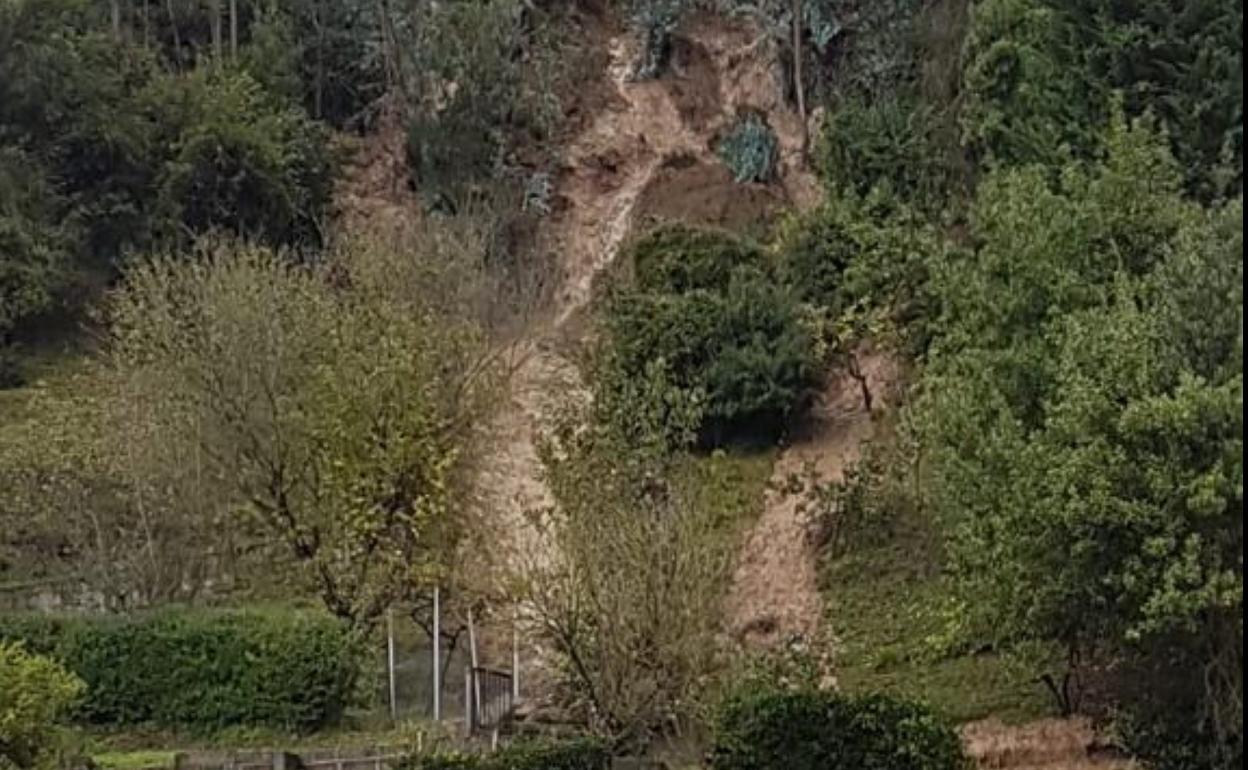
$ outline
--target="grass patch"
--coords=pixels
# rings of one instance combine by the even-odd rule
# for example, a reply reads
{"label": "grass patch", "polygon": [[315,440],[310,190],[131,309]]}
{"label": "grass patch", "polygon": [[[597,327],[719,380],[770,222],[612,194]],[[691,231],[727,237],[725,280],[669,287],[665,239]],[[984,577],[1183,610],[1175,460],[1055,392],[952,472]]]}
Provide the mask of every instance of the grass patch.
{"label": "grass patch", "polygon": [[992,653],[947,652],[954,647],[948,643],[953,594],[940,570],[940,549],[936,533],[916,514],[905,514],[894,522],[894,531],[881,542],[860,546],[843,557],[824,564],[821,578],[829,626],[840,642],[837,671],[841,686],[851,692],[877,691],[923,700],[957,723],[993,716],[1008,722],[1020,722],[1050,714],[1050,704],[1041,686],[1031,681],[1005,657]]}
{"label": "grass patch", "polygon": [[106,751],[93,754],[91,758],[97,766],[106,770],[144,770],[148,768],[161,768],[172,767],[176,752],[169,750],[141,750],[137,751]]}
{"label": "grass patch", "polygon": [[83,343],[68,342],[60,344],[41,347],[22,356],[19,362],[23,383],[16,387],[6,388],[0,387],[0,426],[35,416],[32,404],[35,396],[42,390],[68,391],[72,388],[74,376],[84,369],[87,359],[87,354]]}
{"label": "grass patch", "polygon": [[140,726],[126,729],[82,730],[78,733],[84,744],[84,752],[102,767],[120,770],[136,770],[149,767],[170,766],[173,755],[181,751],[265,750],[277,749],[295,752],[325,749],[340,749],[347,753],[353,749],[407,745],[419,734],[438,736],[446,732],[446,725],[436,726],[429,722],[417,720],[395,724],[379,713],[346,718],[343,724],[307,734],[301,734],[266,728],[228,728],[209,734]]}
{"label": "grass patch", "polygon": [[678,470],[676,483],[684,489],[691,503],[702,510],[712,512],[717,518],[717,524],[728,536],[736,535],[755,522],[762,512],[766,486],[771,476],[778,451],[773,447],[761,449],[731,449],[691,455]]}

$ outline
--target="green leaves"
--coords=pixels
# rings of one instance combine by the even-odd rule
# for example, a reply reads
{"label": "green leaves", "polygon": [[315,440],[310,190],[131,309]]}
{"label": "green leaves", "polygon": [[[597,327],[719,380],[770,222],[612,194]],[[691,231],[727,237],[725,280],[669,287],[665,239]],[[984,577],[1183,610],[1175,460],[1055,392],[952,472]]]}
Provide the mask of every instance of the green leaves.
{"label": "green leaves", "polygon": [[720,233],[675,227],[658,229],[638,242],[633,249],[637,275],[636,288],[623,288],[611,298],[605,321],[610,341],[605,359],[621,373],[612,383],[640,376],[654,361],[660,362],[675,389],[705,397],[701,433],[714,444],[735,437],[773,434],[815,380],[814,342],[793,292],[779,280],[763,252],[755,246]]}
{"label": "green leaves", "polygon": [[65,715],[83,690],[83,683],[73,675],[49,659],[27,652],[21,643],[0,638],[0,768],[41,768],[51,766],[51,751],[54,747],[56,722]]}
{"label": "green leaves", "polygon": [[[264,726],[301,732],[334,724],[354,698],[363,655],[357,639],[342,623],[326,615],[294,612],[167,612],[127,619],[13,615],[3,618],[0,639],[28,640],[29,646],[58,661],[85,683],[84,697],[73,712],[77,720],[90,724],[118,726],[148,723],[205,732],[236,725]],[[0,640],[0,660],[8,643]]]}
{"label": "green leaves", "polygon": [[880,695],[852,696],[806,690],[791,692],[763,690],[737,693],[722,706],[716,720],[709,765],[715,770],[757,770],[782,767],[794,770],[962,770],[969,766],[956,733],[926,708],[917,704]]}
{"label": "green leaves", "polygon": [[751,112],[740,118],[718,144],[717,153],[732,172],[735,181],[739,183],[754,182],[766,183],[774,178],[778,155],[778,142],[774,132],[758,114]]}
{"label": "green leaves", "polygon": [[153,428],[140,446],[159,453],[196,456],[215,483],[196,498],[209,512],[237,511],[248,530],[295,561],[300,586],[320,596],[332,614],[367,629],[391,603],[434,578],[452,549],[456,531],[451,501],[459,491],[461,460],[471,422],[497,384],[497,370],[475,318],[462,315],[463,292],[470,291],[472,272],[456,273],[465,280],[451,287],[448,275],[466,263],[479,270],[485,261],[434,223],[407,241],[363,241],[341,245],[317,266],[293,266],[285,256],[260,247],[230,242],[202,245],[198,261],[159,258],[132,270],[111,307],[109,370],[126,402],[150,405],[133,419]]}
{"label": "green leaves", "polygon": [[[1134,663],[1171,655],[1175,678],[1193,676],[1187,666],[1222,666],[1243,638],[1222,630],[1242,612],[1243,570],[1242,202],[1205,210],[1181,197],[1181,178],[1159,137],[1140,121],[1130,126],[1119,117],[1100,140],[1108,155],[1096,164],[1065,164],[1059,173],[1037,166],[997,170],[982,180],[972,212],[972,251],[951,253],[932,270],[942,310],[918,410],[929,466],[927,493],[945,530],[953,567],[978,633],[1005,642],[1052,639],[1075,655],[1121,655]],[[1207,689],[1188,687],[1185,715],[1171,709],[1171,719],[1219,713],[1237,701],[1235,686],[1223,682]],[[1173,652],[1187,646],[1200,650],[1201,664]],[[1136,705],[1158,697],[1145,693]]]}
{"label": "green leaves", "polygon": [[561,740],[524,740],[509,744],[495,752],[483,755],[453,753],[410,757],[399,766],[399,770],[606,770],[610,764],[610,753],[603,742],[590,738],[576,738]]}

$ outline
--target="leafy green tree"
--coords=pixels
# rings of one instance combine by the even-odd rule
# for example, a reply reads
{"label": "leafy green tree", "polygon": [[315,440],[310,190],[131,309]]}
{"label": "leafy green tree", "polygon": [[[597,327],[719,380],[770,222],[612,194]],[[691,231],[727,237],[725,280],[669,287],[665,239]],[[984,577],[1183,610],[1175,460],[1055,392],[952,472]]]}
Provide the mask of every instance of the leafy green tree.
{"label": "leafy green tree", "polygon": [[952,564],[976,628],[997,641],[1058,641],[1077,663],[1105,655],[1138,661],[1181,638],[1210,678],[1188,678],[1188,693],[1199,708],[1169,712],[1170,720],[1187,720],[1187,735],[1214,735],[1218,745],[1242,744],[1242,568],[1242,202],[1206,211],[1180,197],[1181,177],[1156,133],[1117,121],[1104,140],[1108,157],[1090,167],[1067,165],[1054,183],[1048,169],[1030,167],[990,174],[980,186],[972,220],[973,251],[941,263],[934,278],[944,311],[923,385],[924,455],[931,502],[947,533]]}
{"label": "leafy green tree", "polygon": [[77,251],[107,264],[125,245],[140,242],[149,227],[144,213],[149,209],[150,192],[160,157],[153,146],[152,126],[134,100],[135,93],[154,75],[153,62],[139,51],[131,51],[93,24],[85,4],[76,0],[19,1],[0,7],[0,141],[18,146],[47,168],[48,176],[65,202],[56,214],[83,223],[85,240]]}
{"label": "leafy green tree", "polygon": [[130,270],[110,309],[109,365],[133,404],[153,404],[149,448],[175,453],[186,440],[202,459],[208,476],[220,480],[215,505],[241,513],[245,523],[286,551],[306,587],[319,595],[330,612],[357,627],[369,628],[389,605],[437,574],[454,545],[456,497],[461,490],[471,425],[495,389],[497,369],[478,327],[453,304],[455,287],[434,284],[454,264],[479,264],[480,256],[458,251],[463,245],[427,229],[406,242],[378,240],[339,247],[315,266],[293,266],[285,256],[257,246],[222,243],[203,247],[194,261],[162,257]]}
{"label": "leafy green tree", "polygon": [[1232,0],[1106,2],[1102,0],[984,0],[973,5],[963,82],[966,104],[963,114],[964,138],[976,156],[990,163],[1059,162],[1063,151],[1083,156],[1096,152],[1101,128],[1112,118],[1107,96],[1120,93],[1129,116],[1154,115],[1169,134],[1171,151],[1182,165],[1186,190],[1206,200],[1242,191],[1242,7]]}
{"label": "leafy green tree", "polygon": [[1094,111],[1099,110],[1106,94],[1095,92],[1080,64],[1076,31],[1070,18],[1044,0],[985,0],[973,4],[963,80],[966,103],[962,115],[964,141],[978,160],[990,164],[1038,163],[1060,164],[1064,152],[1085,151],[1090,143]]}
{"label": "leafy green tree", "polygon": [[188,75],[161,81],[146,95],[163,133],[162,140],[169,156],[158,177],[160,226],[174,230],[164,234],[170,241],[218,230],[279,245],[314,245],[321,241],[325,208],[330,198],[334,168],[325,127],[308,119],[299,109],[272,98],[247,73],[213,74],[200,69]]}
{"label": "leafy green tree", "polygon": [[83,688],[82,682],[52,661],[26,652],[20,644],[0,641],[0,768],[22,770],[52,766],[50,753],[54,746],[54,727],[58,719],[65,714]]}
{"label": "leafy green tree", "polygon": [[604,320],[609,339],[606,359],[622,373],[621,379],[642,376],[652,361],[662,360],[673,386],[685,392],[703,394],[706,400],[701,433],[714,444],[728,438],[778,431],[785,416],[798,404],[816,378],[814,338],[794,292],[778,279],[766,256],[758,247],[717,232],[678,227],[662,228],[641,239],[632,250],[636,273],[635,286],[623,288],[612,297]]}
{"label": "leafy green tree", "polygon": [[54,221],[59,202],[47,181],[46,172],[21,151],[14,148],[0,148],[0,348],[4,347],[5,337],[19,321],[35,313],[48,309],[58,288],[63,284],[70,254],[68,233]]}
{"label": "leafy green tree", "polygon": [[433,197],[445,196],[462,205],[461,193],[484,180],[499,176],[509,162],[508,155],[519,143],[545,140],[552,131],[560,109],[551,87],[555,44],[542,36],[551,26],[539,12],[516,0],[436,3],[422,0],[413,9],[409,28],[402,33],[404,57],[401,63],[408,115],[407,153],[409,165],[422,191]]}

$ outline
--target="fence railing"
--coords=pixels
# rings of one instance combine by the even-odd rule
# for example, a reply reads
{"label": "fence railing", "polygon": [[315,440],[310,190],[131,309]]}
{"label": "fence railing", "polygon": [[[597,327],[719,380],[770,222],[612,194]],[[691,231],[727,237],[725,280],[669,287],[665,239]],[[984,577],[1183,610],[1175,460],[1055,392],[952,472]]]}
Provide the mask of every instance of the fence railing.
{"label": "fence railing", "polygon": [[513,682],[513,676],[511,672],[483,667],[470,667],[466,670],[465,683],[465,698],[467,718],[467,726],[469,734],[475,734],[481,731],[495,730],[505,726],[515,709]]}

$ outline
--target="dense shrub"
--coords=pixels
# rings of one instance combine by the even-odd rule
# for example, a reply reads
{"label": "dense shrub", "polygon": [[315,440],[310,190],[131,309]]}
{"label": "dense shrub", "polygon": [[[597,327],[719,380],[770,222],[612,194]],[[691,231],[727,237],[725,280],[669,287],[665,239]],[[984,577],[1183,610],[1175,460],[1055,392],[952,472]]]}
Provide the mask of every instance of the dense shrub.
{"label": "dense shrub", "polygon": [[1100,0],[986,0],[974,4],[963,75],[965,140],[978,157],[992,163],[1059,162],[1067,149],[1079,156],[1096,153],[1099,132],[1110,118],[1109,94],[1120,94],[1129,117],[1153,114],[1167,131],[1172,153],[1182,162],[1186,189],[1205,200],[1242,191],[1242,6],[1233,0],[1210,0],[1177,4],[1169,0],[1140,0],[1128,3],[1105,3]]}
{"label": "dense shrub", "polygon": [[854,345],[862,337],[894,330],[907,346],[919,351],[926,342],[935,310],[929,288],[929,263],[942,247],[939,237],[922,215],[878,189],[863,199],[851,193],[830,196],[818,208],[789,218],[780,226],[776,244],[783,279],[827,321],[822,326],[831,354],[839,351],[835,348]]}
{"label": "dense shrub", "polygon": [[814,162],[826,186],[833,190],[865,195],[877,187],[882,187],[908,203],[936,212],[944,205],[950,173],[950,152],[942,147],[938,135],[940,116],[930,107],[910,98],[869,99],[857,97],[844,100],[829,112],[817,144]]}
{"label": "dense shrub", "polygon": [[51,660],[26,652],[21,644],[0,641],[0,769],[37,767],[42,763],[54,741],[53,725],[67,710],[83,688],[80,681]]}
{"label": "dense shrub", "polygon": [[879,695],[853,696],[814,691],[753,691],[730,697],[716,716],[710,762],[713,770],[891,770],[958,770],[968,767],[958,735],[924,706]]}
{"label": "dense shrub", "polygon": [[635,286],[618,291],[611,299],[605,322],[610,340],[607,359],[626,375],[617,382],[641,377],[653,361],[661,360],[675,389],[702,395],[706,401],[701,429],[704,438],[712,443],[756,433],[775,433],[785,416],[796,406],[816,376],[812,335],[804,321],[798,298],[778,278],[763,250],[728,235],[678,226],[661,229],[641,239],[632,250],[636,273]]}
{"label": "dense shrub", "polygon": [[554,42],[545,37],[552,30],[540,11],[517,0],[484,0],[472,3],[419,3],[413,12],[409,38],[404,39],[405,68],[414,75],[406,81],[408,108],[406,155],[417,184],[426,195],[455,200],[475,184],[499,176],[506,166],[515,166],[510,152],[527,141],[541,142],[553,130],[560,115],[558,99],[552,86]]}
{"label": "dense shrub", "polygon": [[46,171],[18,149],[0,147],[0,356],[3,350],[6,334],[23,318],[47,309],[63,280],[69,256],[68,228],[56,222],[58,202],[47,179]]}
{"label": "dense shrub", "polygon": [[55,659],[86,682],[86,694],[74,713],[79,722],[104,725],[150,724],[206,731],[233,725],[261,725],[293,730],[308,730],[334,723],[353,697],[361,660],[355,641],[337,621],[320,614],[240,612],[169,612],[134,618],[97,618],[20,615],[0,618],[0,638],[23,640],[30,649]]}
{"label": "dense shrub", "polygon": [[751,182],[768,182],[774,177],[778,158],[778,141],[774,132],[758,114],[749,113],[737,121],[720,143],[718,149],[719,156],[732,172],[737,183]]}
{"label": "dense shrub", "polygon": [[398,770],[606,770],[610,765],[610,753],[605,744],[599,740],[587,738],[568,740],[541,740],[525,741],[512,744],[492,754],[476,755],[453,753],[411,758],[402,764]]}
{"label": "dense shrub", "polygon": [[256,238],[271,244],[307,244],[319,242],[322,215],[330,197],[334,166],[323,126],[307,118],[300,110],[268,96],[257,82],[244,73],[213,75],[198,71],[187,76],[160,81],[145,95],[163,130],[169,157],[158,176],[160,207],[165,216],[161,226],[172,229],[171,236],[186,232],[198,234],[217,229]]}

